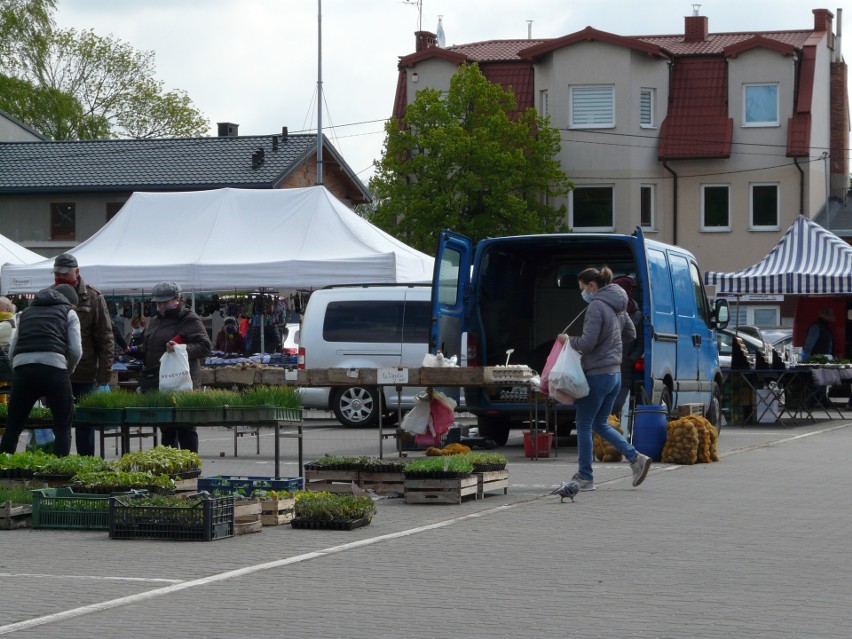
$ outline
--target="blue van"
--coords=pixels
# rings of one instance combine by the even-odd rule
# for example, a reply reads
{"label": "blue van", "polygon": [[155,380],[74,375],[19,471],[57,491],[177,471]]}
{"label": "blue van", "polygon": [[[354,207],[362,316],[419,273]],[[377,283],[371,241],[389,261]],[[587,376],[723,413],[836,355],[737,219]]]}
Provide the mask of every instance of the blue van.
{"label": "blue van", "polygon": [[[635,279],[634,298],[643,313],[645,354],[635,365],[637,403],[664,405],[669,416],[677,404],[702,403],[708,420],[718,426],[720,420],[722,380],[715,331],[728,323],[727,301],[720,299],[711,307],[695,257],[683,248],[645,239],[640,228],[631,235],[574,233],[491,238],[480,241],[474,251],[471,239],[446,230],[440,236],[433,280],[430,351],[458,356],[463,365],[472,367],[510,364],[525,364],[540,373],[556,337],[586,306],[579,293],[576,275],[586,267],[608,265],[615,277],[626,275]],[[526,389],[509,386],[465,388],[466,410],[477,415],[481,434],[505,445],[511,427],[529,419]],[[573,406],[559,406],[559,425],[573,423]],[[567,331],[573,336],[582,333],[582,318]]]}

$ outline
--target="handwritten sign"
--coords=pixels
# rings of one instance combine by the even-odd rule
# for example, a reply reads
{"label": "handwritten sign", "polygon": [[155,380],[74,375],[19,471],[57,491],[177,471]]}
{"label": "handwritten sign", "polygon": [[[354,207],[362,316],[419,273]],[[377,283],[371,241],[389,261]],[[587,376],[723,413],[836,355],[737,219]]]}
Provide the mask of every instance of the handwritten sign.
{"label": "handwritten sign", "polygon": [[401,367],[396,367],[392,368],[377,368],[377,384],[398,385],[402,385],[408,383],[408,369]]}

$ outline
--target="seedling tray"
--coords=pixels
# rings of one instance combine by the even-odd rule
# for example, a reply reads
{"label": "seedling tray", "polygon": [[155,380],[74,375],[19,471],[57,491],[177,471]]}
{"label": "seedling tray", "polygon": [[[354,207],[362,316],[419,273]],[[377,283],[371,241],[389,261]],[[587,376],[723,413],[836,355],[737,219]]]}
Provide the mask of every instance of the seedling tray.
{"label": "seedling tray", "polygon": [[184,408],[178,407],[174,409],[174,421],[181,423],[215,423],[224,421],[224,407],[209,408],[205,407],[186,407]]}
{"label": "seedling tray", "polygon": [[124,408],[106,408],[84,407],[75,407],[74,421],[79,423],[94,424],[107,424],[120,425],[124,420]]}
{"label": "seedling tray", "polygon": [[238,494],[243,497],[252,497],[255,491],[259,490],[280,492],[285,491],[295,491],[303,488],[303,481],[301,477],[274,479],[269,477],[253,476],[216,476],[198,478],[198,490],[219,494],[231,493]]}
{"label": "seedling tray", "polygon": [[372,521],[368,516],[356,519],[348,520],[328,520],[328,521],[297,518],[292,519],[290,523],[293,528],[308,529],[352,530],[356,528],[368,525]]}
{"label": "seedling tray", "polygon": [[234,496],[225,497],[203,497],[195,499],[187,499],[186,506],[174,507],[152,506],[135,506],[132,499],[121,497],[111,497],[110,502],[110,518],[109,535],[111,539],[155,539],[179,541],[211,541],[234,536]]}
{"label": "seedling tray", "polygon": [[125,407],[124,423],[139,423],[143,424],[164,423],[170,423],[174,422],[174,409],[169,407]]}
{"label": "seedling tray", "polygon": [[[33,491],[32,518],[33,528],[58,529],[110,530],[110,494],[95,494],[79,493],[70,488],[47,488]],[[147,495],[144,490],[111,494],[139,496]]]}

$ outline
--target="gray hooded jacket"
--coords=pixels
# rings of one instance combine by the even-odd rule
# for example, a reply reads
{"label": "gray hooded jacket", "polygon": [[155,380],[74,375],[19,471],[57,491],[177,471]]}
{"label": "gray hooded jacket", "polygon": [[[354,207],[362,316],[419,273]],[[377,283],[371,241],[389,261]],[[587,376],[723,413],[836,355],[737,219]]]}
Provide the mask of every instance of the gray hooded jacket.
{"label": "gray hooded jacket", "polygon": [[620,372],[624,344],[629,345],[636,339],[636,328],[626,313],[628,298],[626,292],[619,285],[611,284],[600,289],[594,296],[586,311],[582,335],[569,338],[571,346],[582,355],[582,367],[587,376]]}

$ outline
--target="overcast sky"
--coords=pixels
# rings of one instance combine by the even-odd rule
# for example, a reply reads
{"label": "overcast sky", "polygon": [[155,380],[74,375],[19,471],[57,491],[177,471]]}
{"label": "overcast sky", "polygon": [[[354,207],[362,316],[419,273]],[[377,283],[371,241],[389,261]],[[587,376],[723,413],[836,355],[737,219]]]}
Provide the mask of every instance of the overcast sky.
{"label": "overcast sky", "polygon": [[[239,123],[241,135],[271,134],[288,125],[290,132],[316,130],[318,7],[317,0],[60,0],[57,21],[62,28],[93,29],[100,35],[111,34],[139,49],[156,52],[156,76],[170,89],[183,89],[211,122],[211,136],[216,134],[216,121]],[[391,113],[396,82],[398,57],[414,52],[414,33],[418,28],[417,2],[398,0],[322,0],[322,30],[323,130],[365,185],[373,171],[372,162],[381,156],[384,137],[382,123]],[[683,34],[684,16],[692,14],[691,2],[668,0],[534,0],[422,0],[422,29],[435,32],[441,14],[447,45],[494,39],[527,38],[529,27],[534,38],[561,37],[589,26],[620,35]],[[818,5],[802,0],[705,0],[698,11],[708,17],[710,32],[812,29],[814,8],[828,8],[837,16],[837,8],[844,8],[844,58],[851,60],[852,0]]]}

